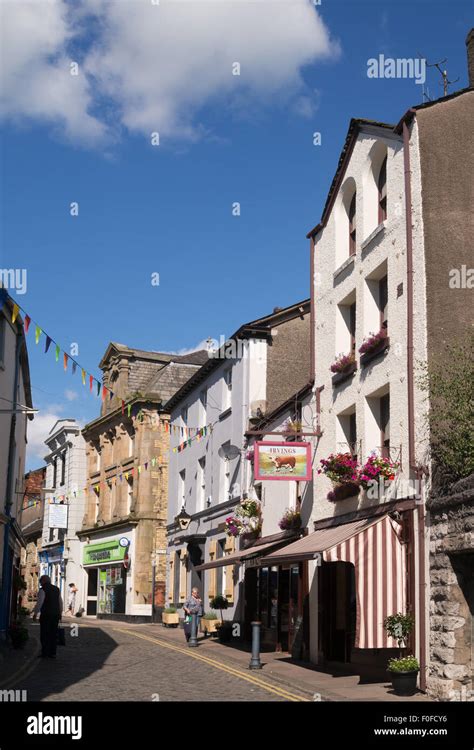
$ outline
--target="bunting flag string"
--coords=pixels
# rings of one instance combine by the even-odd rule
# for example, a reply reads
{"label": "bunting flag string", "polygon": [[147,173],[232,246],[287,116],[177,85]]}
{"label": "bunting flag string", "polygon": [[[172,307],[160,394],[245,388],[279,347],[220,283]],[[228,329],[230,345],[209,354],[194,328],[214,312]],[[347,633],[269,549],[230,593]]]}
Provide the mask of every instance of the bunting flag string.
{"label": "bunting flag string", "polygon": [[[157,464],[162,464],[164,456],[161,453],[150,458],[145,459],[142,463],[136,465],[125,471],[119,469],[113,476],[107,476],[104,481],[96,482],[92,482],[84,487],[72,492],[72,496],[75,498],[83,493],[94,492],[99,496],[102,489],[106,487],[112,489],[118,482],[128,481],[136,476],[140,477],[143,471],[148,471],[150,467],[155,468]],[[188,432],[192,431],[195,432],[194,436],[189,438],[185,441],[172,449],[174,453],[180,452],[190,445],[195,440],[199,440],[206,436],[211,434],[214,426],[219,420],[199,428],[185,428]],[[167,419],[159,422],[160,429],[167,433],[176,433],[180,434],[181,426],[174,425],[170,425]],[[71,500],[71,493],[68,494],[55,496],[49,499],[49,503],[62,503],[66,500]],[[132,404],[127,404],[127,409],[131,410]],[[141,409],[136,416],[140,415]]]}
{"label": "bunting flag string", "polygon": [[93,393],[93,384],[96,383],[97,392],[96,396],[100,396],[102,390],[102,399],[103,401],[108,393],[112,399],[114,395],[113,391],[88,372],[50,336],[36,323],[32,319],[28,313],[8,294],[7,290],[0,288],[0,310],[8,299],[12,303],[11,320],[13,325],[16,322],[21,311],[23,315],[23,320],[19,319],[23,324],[25,336],[27,335],[31,324],[34,324],[35,336],[35,344],[38,345],[43,335],[45,338],[45,345],[44,352],[46,355],[52,343],[54,345],[55,361],[58,362],[61,354],[63,355],[63,370],[67,372],[69,359],[72,363],[71,372],[73,376],[80,367],[82,378],[82,385],[86,386],[86,378],[89,373],[90,392]]}

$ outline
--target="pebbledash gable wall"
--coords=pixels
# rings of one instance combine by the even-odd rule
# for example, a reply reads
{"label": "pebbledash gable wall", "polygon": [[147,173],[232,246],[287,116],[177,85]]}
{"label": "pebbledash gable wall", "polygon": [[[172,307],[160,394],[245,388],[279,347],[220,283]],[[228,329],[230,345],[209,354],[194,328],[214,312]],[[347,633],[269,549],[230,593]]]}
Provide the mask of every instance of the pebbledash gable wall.
{"label": "pebbledash gable wall", "polygon": [[473,668],[473,658],[474,643],[473,636],[474,580],[474,474],[470,477],[459,481],[453,488],[451,494],[444,496],[433,496],[427,503],[431,516],[430,543],[430,572],[431,594],[430,617],[430,666],[427,689],[432,696],[442,700],[474,700]]}
{"label": "pebbledash gable wall", "polygon": [[419,135],[423,218],[425,241],[425,264],[427,295],[427,316],[428,360],[436,359],[446,344],[463,336],[467,326],[471,326],[473,318],[472,288],[451,288],[449,283],[451,270],[472,267],[474,227],[474,127],[474,91],[465,91],[446,101],[441,100],[434,104],[418,110],[416,116]]}

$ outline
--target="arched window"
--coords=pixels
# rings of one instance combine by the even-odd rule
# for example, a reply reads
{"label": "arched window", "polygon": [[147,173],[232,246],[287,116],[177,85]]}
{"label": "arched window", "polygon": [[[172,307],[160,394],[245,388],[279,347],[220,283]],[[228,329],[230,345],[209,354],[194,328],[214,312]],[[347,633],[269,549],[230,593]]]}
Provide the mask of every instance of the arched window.
{"label": "arched window", "polygon": [[349,224],[349,256],[355,255],[356,251],[356,192],[354,192],[352,199],[350,203],[348,214]]}
{"label": "arched window", "polygon": [[387,156],[385,156],[379,172],[378,183],[378,221],[380,225],[387,217]]}

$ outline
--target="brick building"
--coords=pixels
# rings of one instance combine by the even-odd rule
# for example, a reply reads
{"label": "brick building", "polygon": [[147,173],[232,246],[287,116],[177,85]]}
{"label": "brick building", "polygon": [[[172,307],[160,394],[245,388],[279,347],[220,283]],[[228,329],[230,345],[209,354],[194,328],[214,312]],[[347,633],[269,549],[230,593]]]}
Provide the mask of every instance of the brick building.
{"label": "brick building", "polygon": [[25,476],[25,487],[24,498],[21,515],[21,528],[26,546],[21,551],[21,563],[20,572],[27,585],[21,604],[31,610],[34,606],[38,595],[40,570],[39,561],[39,552],[41,548],[44,504],[43,491],[45,480],[46,467],[42,467],[28,472]]}

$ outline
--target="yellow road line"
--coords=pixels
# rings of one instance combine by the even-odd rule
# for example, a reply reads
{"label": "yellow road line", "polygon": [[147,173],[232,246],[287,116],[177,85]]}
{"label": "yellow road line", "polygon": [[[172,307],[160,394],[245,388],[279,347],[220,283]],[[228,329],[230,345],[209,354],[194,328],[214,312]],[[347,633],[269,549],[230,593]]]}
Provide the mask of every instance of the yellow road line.
{"label": "yellow road line", "polygon": [[293,702],[308,702],[309,699],[294,694],[282,688],[271,685],[253,675],[248,675],[237,669],[229,666],[211,658],[187,649],[151,637],[128,629],[114,628],[114,630],[127,634],[131,634],[137,637],[148,641],[160,646],[177,652],[201,661],[261,688]]}

